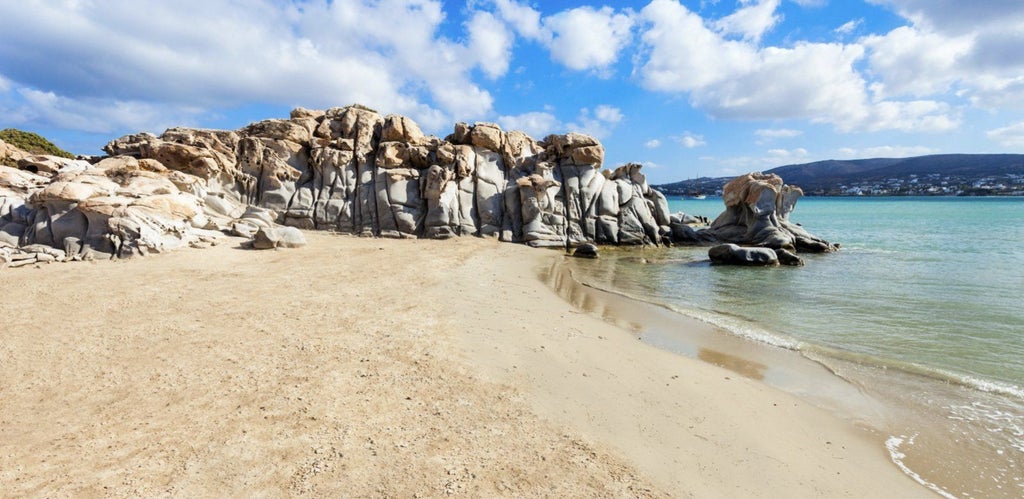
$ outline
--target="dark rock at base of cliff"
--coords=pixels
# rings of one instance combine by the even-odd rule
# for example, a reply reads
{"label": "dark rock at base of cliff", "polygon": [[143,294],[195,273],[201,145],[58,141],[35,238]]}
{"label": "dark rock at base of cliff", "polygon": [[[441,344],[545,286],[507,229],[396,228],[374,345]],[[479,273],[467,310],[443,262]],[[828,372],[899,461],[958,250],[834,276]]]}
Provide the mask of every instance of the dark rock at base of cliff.
{"label": "dark rock at base of cliff", "polygon": [[585,243],[578,246],[573,252],[573,256],[579,258],[589,258],[594,259],[599,258],[599,254],[598,247],[594,244],[589,243]]}

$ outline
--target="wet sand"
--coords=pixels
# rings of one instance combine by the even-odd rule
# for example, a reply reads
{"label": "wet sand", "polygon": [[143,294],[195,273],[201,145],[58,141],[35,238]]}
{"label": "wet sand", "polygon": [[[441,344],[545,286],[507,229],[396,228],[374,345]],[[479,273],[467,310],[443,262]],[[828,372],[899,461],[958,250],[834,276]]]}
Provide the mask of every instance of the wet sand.
{"label": "wet sand", "polygon": [[743,373],[661,350],[638,340],[633,332],[573,307],[538,278],[559,254],[472,238],[448,241],[377,240],[307,232],[309,247],[293,250],[255,252],[224,245],[204,250],[184,250],[134,261],[61,264],[1,271],[3,328],[0,359],[0,491],[15,496],[285,495],[400,496],[694,497],[931,496],[892,465],[873,433]]}

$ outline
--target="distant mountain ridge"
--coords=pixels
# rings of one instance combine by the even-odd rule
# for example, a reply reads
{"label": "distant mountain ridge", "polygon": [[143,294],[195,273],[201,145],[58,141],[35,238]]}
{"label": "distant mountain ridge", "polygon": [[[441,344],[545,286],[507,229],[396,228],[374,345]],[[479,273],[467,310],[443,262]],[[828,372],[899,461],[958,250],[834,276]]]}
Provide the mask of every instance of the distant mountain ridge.
{"label": "distant mountain ridge", "polygon": [[[1016,195],[1024,194],[1024,154],[944,154],[902,158],[881,158],[846,160],[830,160],[782,166],[765,171],[781,176],[787,184],[800,186],[807,194],[816,195],[980,195],[993,194]],[[695,183],[702,192],[715,192],[731,178],[704,178],[654,186],[667,194],[681,194],[694,189]]]}

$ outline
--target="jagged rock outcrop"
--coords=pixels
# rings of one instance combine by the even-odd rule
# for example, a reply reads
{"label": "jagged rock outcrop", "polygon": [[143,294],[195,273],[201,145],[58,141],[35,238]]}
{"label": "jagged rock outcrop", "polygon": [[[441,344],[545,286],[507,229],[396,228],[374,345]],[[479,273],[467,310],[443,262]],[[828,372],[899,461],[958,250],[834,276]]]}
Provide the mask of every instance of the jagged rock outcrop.
{"label": "jagged rock outcrop", "polygon": [[732,180],[723,188],[723,200],[727,209],[706,229],[698,236],[712,238],[714,241],[795,251],[828,252],[836,250],[838,246],[812,235],[801,227],[789,221],[789,216],[803,192],[799,187],[785,185],[780,177],[773,174],[749,173]]}
{"label": "jagged rock outcrop", "polygon": [[397,115],[384,115],[360,105],[321,110],[294,109],[288,118],[259,121],[235,131],[171,128],[159,136],[142,132],[115,139],[104,147],[109,156],[89,162],[21,154],[2,143],[4,157],[17,158],[18,168],[0,166],[0,245],[10,248],[38,245],[55,249],[66,258],[124,257],[189,245],[209,244],[221,233],[258,239],[261,247],[295,246],[295,231],[277,231],[277,225],[377,237],[445,238],[474,235],[539,246],[575,247],[587,243],[631,245],[722,242],[824,252],[834,248],[786,219],[801,191],[783,185],[778,177],[747,175],[726,186],[727,210],[707,229],[694,228],[694,221],[671,216],[665,196],[650,187],[638,163],[603,170],[604,148],[596,138],[576,133],[549,136],[539,142],[519,131],[505,131],[493,123],[458,123],[445,139],[426,135],[412,119]]}

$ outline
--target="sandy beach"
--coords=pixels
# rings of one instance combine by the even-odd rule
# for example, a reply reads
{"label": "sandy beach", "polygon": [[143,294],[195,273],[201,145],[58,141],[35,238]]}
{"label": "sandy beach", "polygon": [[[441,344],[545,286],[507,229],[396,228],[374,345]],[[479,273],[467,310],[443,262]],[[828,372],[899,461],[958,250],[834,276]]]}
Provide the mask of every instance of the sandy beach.
{"label": "sandy beach", "polygon": [[[445,241],[368,239],[309,232],[307,248],[258,252],[238,248],[236,242],[125,261],[46,265],[1,271],[3,329],[0,349],[0,496],[253,496],[434,497],[450,495],[484,497],[931,497],[889,461],[880,436],[792,395],[730,370],[648,346],[627,330],[570,305],[539,278],[560,253],[472,238]],[[685,327],[711,327],[688,320]]]}

